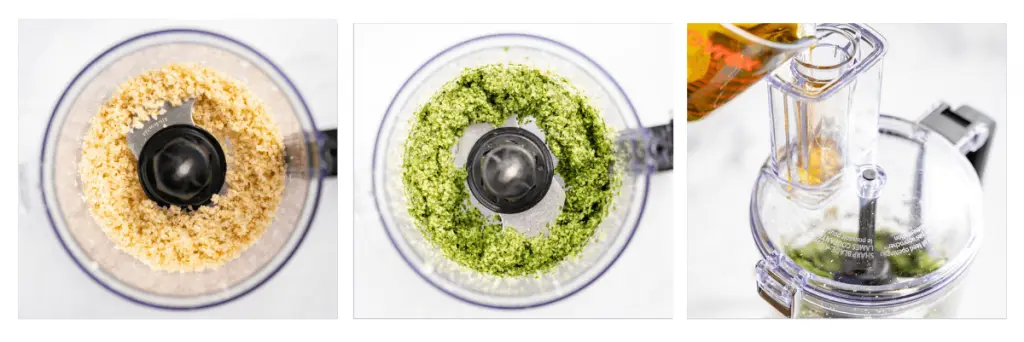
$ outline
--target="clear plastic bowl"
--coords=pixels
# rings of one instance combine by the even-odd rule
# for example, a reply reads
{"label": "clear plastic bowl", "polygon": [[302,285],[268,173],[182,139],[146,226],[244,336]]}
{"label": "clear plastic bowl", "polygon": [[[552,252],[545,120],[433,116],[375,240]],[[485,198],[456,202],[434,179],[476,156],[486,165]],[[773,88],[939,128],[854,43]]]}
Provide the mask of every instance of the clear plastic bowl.
{"label": "clear plastic bowl", "polygon": [[[83,271],[105,288],[133,302],[164,309],[197,309],[221,304],[243,296],[269,280],[291,257],[303,240],[316,211],[323,177],[319,155],[321,137],[302,97],[287,76],[265,56],[241,42],[216,33],[190,29],[174,29],[145,33],[116,44],[88,63],[72,80],[58,101],[47,127],[41,152],[40,169],[41,190],[47,215],[58,238],[70,256]],[[92,217],[83,198],[78,171],[83,137],[101,105],[121,83],[147,70],[160,67],[171,62],[203,64],[240,80],[268,105],[268,111],[285,138],[287,171],[283,197],[273,221],[261,238],[237,258],[214,270],[187,273],[156,271],[116,248]]]}
{"label": "clear plastic bowl", "polygon": [[496,34],[471,39],[446,49],[426,62],[407,80],[390,104],[380,127],[375,145],[373,163],[373,191],[380,218],[392,243],[412,269],[438,289],[461,300],[486,307],[507,309],[535,307],[551,303],[567,297],[581,290],[599,278],[619,257],[633,236],[644,210],[648,190],[650,166],[638,171],[625,172],[621,192],[595,234],[600,239],[585,246],[579,261],[565,260],[551,273],[534,276],[500,278],[465,269],[443,256],[440,250],[427,241],[408,215],[401,177],[402,147],[407,136],[413,113],[445,83],[456,77],[465,68],[496,63],[518,63],[552,71],[566,78],[591,98],[592,103],[602,114],[604,119],[617,133],[641,128],[640,121],[627,96],[610,75],[595,62],[575,49],[547,38],[522,34]]}

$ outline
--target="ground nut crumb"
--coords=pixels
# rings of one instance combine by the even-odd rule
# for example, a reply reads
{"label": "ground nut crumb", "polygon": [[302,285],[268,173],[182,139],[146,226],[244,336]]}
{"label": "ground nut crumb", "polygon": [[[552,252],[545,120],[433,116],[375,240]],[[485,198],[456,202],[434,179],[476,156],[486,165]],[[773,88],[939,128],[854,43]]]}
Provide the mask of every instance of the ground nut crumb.
{"label": "ground nut crumb", "polygon": [[[144,72],[120,85],[92,119],[90,127],[84,138],[79,169],[84,196],[93,217],[117,247],[155,269],[173,271],[195,271],[217,267],[236,257],[260,238],[273,218],[283,192],[285,171],[283,138],[267,112],[263,103],[239,81],[204,66],[189,64],[171,64],[161,68]],[[203,206],[192,213],[176,207],[160,207],[145,195],[137,175],[137,160],[128,147],[126,137],[128,131],[163,113],[163,102],[179,103],[195,97],[193,119],[196,124],[216,136],[227,156],[226,194],[213,196],[214,206]]]}

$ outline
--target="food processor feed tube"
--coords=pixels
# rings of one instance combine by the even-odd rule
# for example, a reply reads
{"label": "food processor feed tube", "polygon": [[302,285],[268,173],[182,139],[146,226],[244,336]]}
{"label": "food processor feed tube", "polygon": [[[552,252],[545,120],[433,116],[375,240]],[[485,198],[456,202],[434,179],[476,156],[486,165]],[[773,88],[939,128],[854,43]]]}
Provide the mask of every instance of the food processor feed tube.
{"label": "food processor feed tube", "polygon": [[[775,70],[768,79],[769,86],[772,153],[769,173],[787,186],[794,200],[812,206],[823,204],[841,185],[844,171],[851,165],[872,164],[873,150],[872,144],[877,137],[879,82],[873,80],[881,77],[881,58],[885,52],[884,43],[876,34],[863,35],[861,26],[825,24],[817,27],[818,42],[795,55],[788,63]],[[872,79],[864,84],[858,84],[860,78]]]}
{"label": "food processor feed tube", "polygon": [[842,271],[835,276],[849,282],[878,285],[893,280],[886,258],[874,249],[877,196],[885,182],[885,172],[873,163],[877,136],[879,81],[881,77],[881,59],[885,52],[884,40],[859,25],[825,24],[816,28],[817,42],[794,56],[790,63],[775,71],[769,79],[772,149],[772,175],[786,185],[793,201],[812,207],[828,203],[840,188],[846,173],[856,173],[846,178],[856,182],[861,200],[856,247],[858,254],[842,260]]}

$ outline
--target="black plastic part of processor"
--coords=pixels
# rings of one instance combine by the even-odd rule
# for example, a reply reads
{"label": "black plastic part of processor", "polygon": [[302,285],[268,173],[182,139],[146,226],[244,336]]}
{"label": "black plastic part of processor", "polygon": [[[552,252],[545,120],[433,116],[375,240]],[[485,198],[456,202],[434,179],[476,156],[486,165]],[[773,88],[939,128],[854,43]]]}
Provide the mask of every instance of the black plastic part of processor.
{"label": "black plastic part of processor", "polygon": [[[859,250],[864,251],[868,254],[855,257],[844,257],[842,261],[842,270],[834,275],[835,280],[848,284],[867,285],[873,286],[889,284],[895,280],[889,260],[879,251],[875,249],[876,229],[877,198],[862,198],[860,206],[858,221],[858,243],[862,245]],[[875,181],[879,174],[873,169],[867,169],[861,175],[865,181]]]}
{"label": "black plastic part of processor", "polygon": [[213,195],[219,192],[225,183],[226,167],[226,157],[220,145],[212,134],[196,126],[181,124],[166,127],[157,132],[146,141],[138,157],[138,176],[144,191],[148,197],[162,206],[178,206],[187,209],[193,209],[209,203]]}
{"label": "black plastic part of processor", "polygon": [[508,214],[526,211],[541,201],[550,187],[554,174],[554,164],[552,155],[544,142],[534,134],[524,129],[516,127],[501,127],[486,133],[476,142],[470,151],[466,167],[468,175],[467,181],[470,191],[481,204],[494,212]]}
{"label": "black plastic part of processor", "polygon": [[329,129],[329,130],[320,131],[324,136],[321,159],[325,166],[326,171],[326,175],[332,177],[337,175],[337,129]]}
{"label": "black plastic part of processor", "polygon": [[919,122],[945,137],[954,144],[973,131],[971,130],[980,128],[988,132],[984,137],[985,141],[981,142],[977,148],[966,152],[965,156],[970,162],[982,180],[988,155],[996,129],[996,124],[994,120],[974,108],[967,106],[962,106],[954,111],[949,105],[943,103]]}

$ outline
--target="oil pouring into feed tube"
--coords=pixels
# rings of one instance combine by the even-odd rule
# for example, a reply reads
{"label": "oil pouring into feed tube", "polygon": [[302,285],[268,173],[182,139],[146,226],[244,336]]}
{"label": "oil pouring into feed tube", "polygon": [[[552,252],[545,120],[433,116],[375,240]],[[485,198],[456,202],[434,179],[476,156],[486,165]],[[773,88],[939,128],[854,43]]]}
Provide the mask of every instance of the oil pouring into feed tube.
{"label": "oil pouring into feed tube", "polygon": [[755,265],[758,294],[785,317],[955,317],[959,286],[981,245],[982,218],[980,180],[989,139],[995,127],[991,119],[966,106],[954,110],[942,105],[915,122],[880,114],[882,62],[889,47],[883,37],[867,25],[855,24],[813,24],[815,43],[798,52],[766,76],[768,86],[771,151],[753,188],[750,206],[751,231],[762,259]]}

